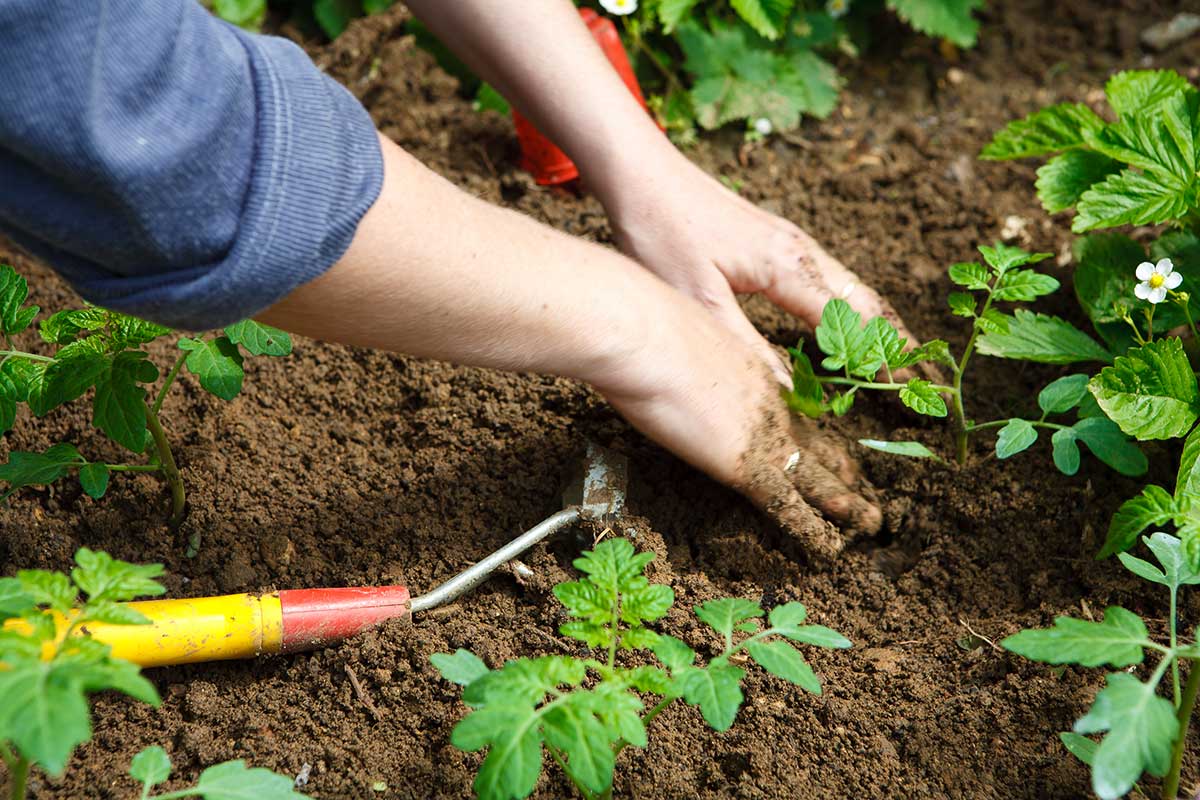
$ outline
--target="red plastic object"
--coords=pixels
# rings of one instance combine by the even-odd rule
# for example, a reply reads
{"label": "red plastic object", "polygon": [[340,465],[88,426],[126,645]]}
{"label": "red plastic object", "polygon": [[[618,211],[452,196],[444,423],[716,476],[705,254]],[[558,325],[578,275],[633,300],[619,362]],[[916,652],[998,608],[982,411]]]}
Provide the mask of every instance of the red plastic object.
{"label": "red plastic object", "polygon": [[380,587],[362,587],[286,590],[279,592],[282,617],[281,649],[284,653],[311,649],[356,635],[389,620],[407,617],[411,614],[409,589],[403,586],[384,586]]}
{"label": "red plastic object", "polygon": [[[514,108],[512,116],[522,151],[521,166],[532,174],[539,185],[555,185],[568,182],[579,177],[578,169],[564,152]],[[646,109],[645,100],[615,26],[611,20],[602,17],[590,8],[580,8],[580,15],[612,65],[641,106]]]}

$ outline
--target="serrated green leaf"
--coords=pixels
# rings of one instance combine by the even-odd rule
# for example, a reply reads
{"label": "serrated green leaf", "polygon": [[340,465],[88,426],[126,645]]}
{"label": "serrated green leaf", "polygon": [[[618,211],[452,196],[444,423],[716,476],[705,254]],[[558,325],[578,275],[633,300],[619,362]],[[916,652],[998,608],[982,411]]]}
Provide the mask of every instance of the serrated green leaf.
{"label": "serrated green leaf", "polygon": [[1123,475],[1134,477],[1145,474],[1148,468],[1147,458],[1136,445],[1120,429],[1117,425],[1107,418],[1101,416],[1080,419],[1071,428],[1077,440],[1084,442],[1095,456],[1108,466]]}
{"label": "serrated green leaf", "polygon": [[286,356],[292,352],[292,340],[287,333],[279,329],[248,319],[226,327],[224,331],[229,340],[240,345],[253,355],[260,356]]}
{"label": "serrated green leaf", "polygon": [[948,270],[949,276],[954,283],[972,290],[984,290],[988,288],[990,278],[988,270],[983,265],[976,262],[960,262],[950,266]]}
{"label": "serrated green leaf", "polygon": [[948,302],[953,314],[969,318],[976,316],[977,300],[973,295],[965,292],[953,292],[948,295]]}
{"label": "serrated green leaf", "polygon": [[84,616],[87,622],[98,622],[115,625],[141,625],[150,623],[150,619],[130,605],[108,601],[96,601],[88,603]]}
{"label": "serrated green leaf", "polygon": [[1124,667],[1141,663],[1143,658],[1143,648],[1150,645],[1147,629],[1138,616],[1118,606],[1113,606],[1106,609],[1102,622],[1094,622],[1062,616],[1056,617],[1054,627],[1049,629],[1023,630],[1002,640],[999,645],[1010,651],[1029,659],[1052,664],[1077,664],[1089,667],[1105,665]]}
{"label": "serrated green leaf", "polygon": [[147,424],[146,391],[138,383],[139,379],[149,375],[142,373],[145,367],[150,365],[156,378],[157,370],[147,361],[148,355],[141,351],[127,351],[117,354],[104,374],[97,381],[93,404],[93,424],[115,441],[135,453],[140,453],[145,449]]}
{"label": "serrated green leaf", "polygon": [[856,388],[852,388],[845,393],[832,395],[829,402],[829,408],[836,416],[841,417],[848,413],[853,406],[856,394]]}
{"label": "serrated green leaf", "polygon": [[727,730],[732,724],[743,701],[740,683],[745,674],[742,669],[725,663],[714,663],[705,668],[685,667],[676,674],[675,683],[680,694],[689,704],[699,706],[703,717],[713,729],[719,732]]}
{"label": "serrated green leaf", "polygon": [[306,796],[294,791],[294,782],[292,778],[274,773],[264,768],[250,768],[241,760],[233,760],[209,767],[200,774],[195,790],[205,800],[307,800]]}
{"label": "serrated green leaf", "polygon": [[1071,476],[1076,474],[1080,466],[1081,456],[1074,431],[1069,429],[1061,429],[1055,431],[1052,437],[1052,456],[1054,464],[1064,475]]}
{"label": "serrated green leaf", "polygon": [[1105,155],[1090,150],[1074,149],[1057,155],[1037,170],[1036,190],[1038,197],[1047,213],[1058,213],[1074,207],[1082,194],[1095,184],[1120,171],[1121,164]]}
{"label": "serrated green leaf", "polygon": [[1051,253],[1031,253],[1021,248],[1005,244],[997,241],[993,246],[981,245],[977,248],[984,257],[985,261],[997,276],[1002,277],[1011,269],[1029,264],[1037,263],[1051,257]]}
{"label": "serrated green leaf", "polygon": [[1165,489],[1156,485],[1147,485],[1139,495],[1124,502],[1113,516],[1110,522],[1105,543],[1096,558],[1104,558],[1115,553],[1124,552],[1134,545],[1139,534],[1148,527],[1165,525],[1181,513],[1181,506]]}
{"label": "serrated green leaf", "polygon": [[8,489],[0,495],[0,500],[9,496],[21,487],[33,485],[42,485],[54,482],[65,475],[74,466],[84,463],[77,450],[71,444],[61,443],[48,448],[44,453],[37,453],[14,451],[10,453],[8,462],[0,465],[0,480],[8,483]]}
{"label": "serrated green leaf", "polygon": [[467,686],[477,679],[490,671],[481,659],[466,649],[459,648],[453,654],[445,653],[435,653],[430,656],[431,662],[445,680],[452,682],[461,686]]}
{"label": "serrated green leaf", "polygon": [[470,705],[511,705],[532,706],[538,703],[553,689],[562,685],[577,686],[582,683],[586,674],[586,666],[583,662],[564,656],[544,656],[536,658],[526,658],[508,662],[500,669],[491,671],[477,678],[463,690],[463,701]]}
{"label": "serrated green leaf", "polygon": [[[1190,564],[1183,551],[1181,540],[1164,532],[1157,532],[1149,537],[1143,537],[1142,541],[1152,551],[1162,567],[1163,580],[1159,581],[1173,590],[1184,585],[1194,585],[1200,583],[1200,573]],[[1128,554],[1121,554],[1123,564],[1128,556]]]}
{"label": "serrated green leaf", "polygon": [[[1133,295],[1136,282],[1134,271],[1139,263],[1147,259],[1143,245],[1122,234],[1097,234],[1078,238],[1074,245],[1074,255],[1078,265],[1073,276],[1078,301],[1098,332],[1116,353],[1121,353],[1135,345],[1130,326],[1122,316],[1145,305]],[[1174,304],[1160,304],[1156,309],[1155,327],[1162,331],[1185,323],[1184,311]],[[1140,313],[1133,313],[1133,321],[1145,336],[1146,326]],[[1181,271],[1185,279],[1179,290],[1190,292],[1199,287],[1191,286],[1192,280]],[[1195,313],[1200,313],[1200,308],[1194,301]]]}
{"label": "serrated green leaf", "polygon": [[621,632],[620,637],[620,648],[625,650],[650,649],[656,644],[659,637],[658,633],[642,626],[633,626]]}
{"label": "serrated green leaf", "polygon": [[1185,497],[1200,499],[1200,426],[1190,432],[1185,440],[1179,464],[1174,492],[1176,498],[1181,499]]}
{"label": "serrated green leaf", "polygon": [[696,655],[694,651],[679,639],[668,635],[660,635],[659,640],[652,649],[654,653],[663,664],[673,671],[681,669],[692,665]]}
{"label": "serrated green leaf", "polygon": [[1085,104],[1065,103],[1046,107],[1022,119],[1013,121],[995,135],[993,139],[980,153],[980,158],[992,160],[1004,160],[1047,155],[1082,146],[1085,142],[1085,134],[1100,130],[1106,123]]}
{"label": "serrated green leaf", "polygon": [[944,400],[930,381],[918,378],[911,378],[899,392],[899,399],[909,408],[920,414],[936,417],[946,417],[948,412]]}
{"label": "serrated green leaf", "polygon": [[1074,732],[1081,734],[1108,732],[1095,752],[1092,774],[1092,789],[1104,800],[1116,800],[1127,793],[1144,771],[1157,776],[1163,776],[1169,767],[1172,747],[1178,729],[1171,701],[1156,695],[1155,686],[1144,684],[1128,673],[1119,672],[1107,675],[1107,687],[1100,691],[1089,713],[1075,723]]}
{"label": "serrated green leaf", "polygon": [[741,19],[762,36],[770,40],[776,40],[784,33],[786,23],[796,0],[731,0],[731,5]]}
{"label": "serrated green leaf", "polygon": [[[34,609],[36,602],[34,598],[25,591],[20,581],[13,577],[0,578],[0,621],[10,618],[20,616]],[[4,626],[0,625],[1,632]]]}
{"label": "serrated green leaf", "polygon": [[814,331],[819,349],[828,356],[822,362],[823,368],[834,371],[846,368],[850,373],[869,379],[873,377],[882,364],[882,358],[874,350],[873,343],[862,326],[861,315],[842,299],[836,298],[826,303],[820,322]]}
{"label": "serrated green leaf", "polygon": [[634,625],[659,619],[669,611],[674,602],[674,592],[669,586],[658,584],[651,584],[644,587],[627,591],[622,596],[620,617],[623,622]]}
{"label": "serrated green leaf", "polygon": [[771,44],[755,37],[745,26],[713,20],[711,33],[690,19],[678,27],[676,37],[685,57],[685,69],[696,77],[690,96],[698,123],[712,130],[732,120],[767,118],[776,130],[788,130],[797,126],[802,112],[824,118],[836,105],[838,79],[834,68],[810,50],[799,50],[786,55],[774,51]]}
{"label": "serrated green leaf", "polygon": [[568,771],[582,784],[593,792],[603,792],[611,786],[614,761],[612,744],[618,737],[615,730],[612,734],[596,715],[590,702],[590,693],[580,693],[570,694],[566,700],[547,710],[542,718],[542,729],[547,743],[566,755]]}
{"label": "serrated green leaf", "polygon": [[155,579],[164,573],[163,564],[134,564],[112,558],[108,553],[83,547],[78,549],[75,554],[76,567],[71,572],[72,581],[88,596],[89,601],[125,601],[144,596],[156,596],[165,593],[165,588]]}
{"label": "serrated green leaf", "polygon": [[746,619],[763,616],[763,610],[758,604],[739,598],[725,598],[705,602],[695,607],[695,612],[699,619],[707,624],[719,633],[726,635],[731,635],[736,624]]}
{"label": "serrated green leaf", "polygon": [[794,627],[803,624],[807,617],[807,609],[801,602],[789,602],[772,608],[768,614],[768,621],[771,627]]}
{"label": "serrated green leaf", "polygon": [[882,317],[875,317],[868,321],[863,332],[870,352],[860,367],[861,371],[870,371],[874,367],[872,375],[878,372],[879,367],[886,363],[890,369],[901,369],[895,365],[904,363],[909,355],[904,351],[908,343],[888,320]]}
{"label": "serrated green leaf", "polygon": [[11,429],[15,422],[18,399],[20,395],[20,390],[7,372],[0,371],[0,435]]}
{"label": "serrated green leaf", "polygon": [[784,641],[753,641],[747,645],[747,652],[756,663],[771,674],[797,685],[814,695],[820,695],[822,690],[819,680],[811,667],[794,647]]}
{"label": "serrated green leaf", "polygon": [[1072,232],[1083,233],[1093,229],[1129,225],[1158,224],[1182,218],[1188,211],[1188,185],[1181,182],[1167,182],[1127,168],[1095,184],[1081,195],[1076,206],[1077,214],[1072,224]]}
{"label": "serrated green leaf", "polygon": [[67,576],[61,573],[42,570],[19,570],[16,576],[23,593],[32,598],[35,603],[49,608],[64,615],[70,611],[74,604],[78,593],[76,588]]}
{"label": "serrated green leaf", "polygon": [[918,458],[931,458],[940,460],[938,456],[921,443],[913,441],[889,441],[869,439],[859,439],[858,443],[868,448],[896,455]]}
{"label": "serrated green leaf", "polygon": [[538,719],[533,709],[519,706],[490,706],[473,712],[456,725],[451,734],[451,743],[460,749],[471,751],[490,745],[489,752],[478,772],[473,785],[477,795],[485,800],[502,800],[525,797],[532,792],[542,768],[542,736],[537,723]]}
{"label": "serrated green leaf", "polygon": [[611,629],[607,626],[595,623],[583,621],[571,621],[559,626],[559,632],[563,635],[581,641],[592,647],[608,647],[614,635]]}
{"label": "serrated green leaf", "polygon": [[664,34],[669,34],[687,18],[699,0],[660,0],[657,6],[657,11]]}
{"label": "serrated green leaf", "polygon": [[79,468],[78,475],[82,489],[88,496],[97,499],[103,497],[107,490],[110,478],[110,471],[107,465],[100,463],[92,463]]}
{"label": "serrated green leaf", "polygon": [[963,48],[973,47],[976,41],[978,22],[973,16],[973,12],[983,7],[983,0],[887,0],[887,7],[917,31],[932,36],[946,39]]}
{"label": "serrated green leaf", "polygon": [[210,340],[191,339],[184,337],[179,340],[178,347],[188,352],[185,364],[190,372],[198,377],[204,389],[224,400],[232,400],[241,391],[244,374],[242,366],[243,359],[236,345],[226,337],[220,337]]}
{"label": "serrated green leaf", "polygon": [[167,780],[171,771],[171,761],[165,750],[159,746],[152,746],[144,749],[134,756],[130,764],[129,773],[132,778],[140,783],[151,786],[157,785]]}
{"label": "serrated green leaf", "polygon": [[1108,417],[1118,424],[1123,432],[1140,440],[1176,438],[1185,435],[1200,415],[1200,396],[1196,379],[1178,338],[1168,338],[1151,342],[1116,358],[1112,366],[1106,367],[1090,381],[1089,389]]}
{"label": "serrated green leaf", "polygon": [[[619,738],[636,747],[645,747],[647,743],[646,730],[640,715],[646,710],[640,699],[631,694],[622,686],[609,682],[602,682],[587,696],[591,709],[609,731],[610,740],[614,741]],[[650,683],[667,690],[670,682],[661,671],[649,668],[659,673],[660,678],[651,680]],[[646,673],[643,667],[641,679],[644,683]]]}
{"label": "serrated green leaf", "polygon": [[852,646],[851,641],[841,634],[823,625],[804,625],[800,626],[777,626],[776,631],[787,638],[792,640],[819,647],[835,649],[846,649]]}
{"label": "serrated green leaf", "polygon": [[1089,375],[1078,373],[1059,378],[1047,385],[1038,395],[1038,404],[1042,411],[1048,414],[1055,414],[1064,413],[1076,407],[1088,394]]}
{"label": "serrated green leaf", "polygon": [[24,306],[28,296],[28,288],[26,280],[8,265],[0,265],[0,333],[11,336],[21,332],[27,327],[40,309],[36,306]]}
{"label": "serrated green leaf", "polygon": [[1085,361],[1111,362],[1113,355],[1084,333],[1060,318],[1031,312],[1025,309],[1016,309],[1013,316],[1004,316],[1004,330],[985,330],[977,340],[978,352],[989,356],[1056,364],[1064,364]]}
{"label": "serrated green leaf", "polygon": [[212,7],[214,12],[220,17],[228,22],[250,31],[257,32],[260,28],[265,17],[267,8],[267,0],[213,0]]}
{"label": "serrated green leaf", "polygon": [[1018,418],[1012,418],[1000,429],[995,448],[996,456],[1001,459],[1008,458],[1027,449],[1035,443],[1038,437],[1038,433],[1036,429],[1029,421]]}
{"label": "serrated green leaf", "polygon": [[59,350],[53,363],[41,367],[41,373],[31,372],[28,401],[31,410],[38,416],[43,416],[50,410],[80,397],[104,375],[110,364],[110,358],[102,336],[96,335],[75,341]]}
{"label": "serrated green leaf", "polygon": [[0,706],[0,727],[5,739],[13,744],[21,756],[34,762],[51,775],[61,774],[74,748],[91,738],[91,731],[88,705],[79,683],[68,671],[54,668],[52,663],[33,658],[19,658],[6,654],[6,669],[0,671],[0,696],[6,700]]}
{"label": "serrated green leaf", "polygon": [[1099,744],[1093,740],[1072,732],[1060,732],[1059,737],[1061,742],[1068,751],[1083,763],[1090,766],[1094,763],[1095,753]]}
{"label": "serrated green leaf", "polygon": [[1055,291],[1061,286],[1058,280],[1050,276],[1028,269],[1009,270],[997,280],[994,291],[993,298],[999,301],[1007,301],[1030,302]]}
{"label": "serrated green leaf", "polygon": [[1172,70],[1129,70],[1116,73],[1110,77],[1105,87],[1105,93],[1109,104],[1118,115],[1133,115],[1150,111],[1176,93],[1193,91],[1187,79]]}

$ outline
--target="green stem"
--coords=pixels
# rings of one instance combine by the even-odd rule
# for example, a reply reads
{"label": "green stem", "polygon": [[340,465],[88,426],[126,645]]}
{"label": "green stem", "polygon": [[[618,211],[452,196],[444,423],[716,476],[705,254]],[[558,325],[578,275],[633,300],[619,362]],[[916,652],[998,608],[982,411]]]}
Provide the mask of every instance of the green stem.
{"label": "green stem", "polygon": [[676,75],[663,63],[659,60],[657,56],[645,42],[640,24],[626,24],[626,29],[631,35],[634,50],[646,56],[652,65],[661,73],[668,85],[668,94],[675,91],[682,91],[682,86]]}
{"label": "green stem", "polygon": [[1171,766],[1164,781],[1162,797],[1166,800],[1173,800],[1177,797],[1180,782],[1183,754],[1185,749],[1188,728],[1200,685],[1200,665],[1193,660],[1177,713],[1177,718],[1179,727],[1175,743],[1172,751]]}
{"label": "green stem", "polygon": [[13,800],[22,800],[26,797],[28,779],[31,763],[28,758],[17,758],[15,763],[10,769],[10,774],[12,783],[11,787],[10,796]]}
{"label": "green stem", "polygon": [[1190,311],[1190,299],[1189,301],[1180,303],[1183,308],[1188,325],[1192,332],[1194,338],[1198,341],[1200,341],[1200,330],[1198,330]]}
{"label": "green stem", "polygon": [[962,389],[962,382],[970,358],[973,353],[980,331],[978,319],[984,317],[991,308],[995,287],[994,283],[989,286],[989,290],[981,311],[972,324],[972,331],[958,365],[954,369],[954,375],[952,400],[956,421],[956,460],[962,466],[967,460],[970,429],[967,424]]}
{"label": "green stem", "polygon": [[117,464],[105,464],[106,468],[113,472],[135,472],[133,473],[143,472],[147,473],[152,472],[162,472],[163,468],[159,465],[139,465]]}
{"label": "green stem", "polygon": [[[973,432],[978,430],[996,427],[1001,427],[1009,423],[1011,419],[1003,419],[964,426],[967,432]],[[1049,422],[1042,420],[1025,420],[1034,427],[1038,427],[1057,430],[1070,428],[1070,426]]]}
{"label": "green stem", "polygon": [[[1176,620],[1177,604],[1177,586],[1172,586],[1170,592],[1170,614],[1168,619],[1169,629],[1169,645],[1172,651],[1177,647],[1177,624]],[[1180,675],[1178,660],[1176,657],[1172,662],[1172,672],[1174,703],[1175,707],[1179,708],[1181,704]]]}
{"label": "green stem", "polygon": [[1147,341],[1152,341],[1154,337],[1153,318],[1157,306],[1155,304],[1151,304],[1149,308],[1146,312],[1146,316],[1148,329],[1147,334]]}
{"label": "green stem", "polygon": [[154,414],[158,414],[168,392],[178,375],[186,359],[188,352],[182,351],[168,373],[151,409]]}
{"label": "green stem", "polygon": [[145,414],[147,422],[147,426],[151,433],[159,458],[163,475],[170,488],[172,496],[172,515],[170,521],[171,527],[177,527],[183,520],[186,501],[184,484],[172,453],[169,442],[158,418],[149,406],[145,406]]}
{"label": "green stem", "polygon": [[[866,381],[853,378],[846,378],[826,376],[817,376],[817,380],[823,383],[853,386],[854,388],[887,391],[895,391],[905,388],[908,384],[892,382],[883,383]],[[931,384],[931,388],[938,392],[953,393],[954,387],[937,384]]]}
{"label": "green stem", "polygon": [[53,358],[14,349],[9,349],[5,350],[0,350],[0,355],[6,358],[11,357],[23,358],[36,361],[48,362],[52,363],[56,360]]}
{"label": "green stem", "polygon": [[[581,784],[572,774],[568,768],[565,760],[559,752],[557,748],[547,743],[547,749],[564,774],[569,778],[581,795],[590,800],[600,800],[597,795]],[[611,788],[608,795],[611,796]]]}

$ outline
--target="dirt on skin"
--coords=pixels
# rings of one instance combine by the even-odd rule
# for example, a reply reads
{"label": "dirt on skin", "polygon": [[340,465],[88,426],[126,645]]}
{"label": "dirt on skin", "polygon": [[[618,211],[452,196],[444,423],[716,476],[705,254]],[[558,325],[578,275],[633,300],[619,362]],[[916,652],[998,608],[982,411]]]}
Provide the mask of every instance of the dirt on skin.
{"label": "dirt on skin", "polygon": [[[249,360],[245,392],[230,404],[204,393],[187,377],[167,401],[165,416],[190,493],[190,518],[177,535],[166,530],[166,494],[152,477],[117,478],[107,498],[92,502],[72,482],[20,492],[0,513],[0,572],[26,567],[66,568],[76,547],[102,548],[125,560],[165,562],[174,597],[295,587],[404,583],[425,591],[560,507],[557,487],[589,439],[614,448],[632,461],[628,532],[657,555],[650,578],[673,586],[678,602],[661,627],[710,654],[718,644],[689,610],[703,599],[734,595],[773,605],[795,599],[856,643],[851,651],[805,651],[825,684],[819,698],[751,669],[743,709],[730,732],[714,734],[691,707],[675,705],[654,722],[650,746],[621,755],[616,795],[663,798],[1077,798],[1087,796],[1088,774],[1057,743],[1102,684],[1104,670],[1052,669],[1003,653],[992,642],[1061,614],[1095,618],[1112,603],[1143,614],[1162,635],[1167,600],[1112,562],[1093,561],[1111,512],[1142,483],[1121,478],[1089,458],[1075,479],[1051,469],[1047,441],[1008,461],[995,461],[986,435],[974,442],[970,466],[947,468],[860,451],[865,473],[883,497],[885,533],[853,542],[830,568],[810,567],[797,546],[734,492],[714,484],[642,439],[586,388],[566,380],[497,373],[299,340],[292,358]],[[1068,286],[1039,307],[1083,323],[1071,302],[1068,223],[1042,215],[1033,198],[1034,165],[980,163],[974,156],[996,127],[1055,100],[1098,103],[1104,79],[1117,68],[1175,65],[1197,78],[1198,39],[1156,56],[1138,47],[1139,30],[1197,3],[1014,0],[988,4],[978,48],[949,62],[933,42],[887,26],[875,51],[842,67],[851,80],[832,117],[755,145],[729,133],[706,139],[690,155],[755,202],[798,223],[895,302],[917,335],[962,345],[967,328],[945,309],[945,267],[1009,229],[1018,244],[1063,254],[1049,269]],[[212,763],[237,757],[293,775],[312,765],[306,792],[318,798],[465,797],[481,757],[451,748],[448,734],[466,709],[428,663],[430,654],[466,646],[494,666],[516,656],[579,651],[555,634],[564,617],[548,587],[573,575],[569,560],[588,542],[566,534],[527,555],[533,579],[501,575],[457,603],[320,653],[150,671],[164,699],[159,710],[107,694],[95,701],[95,735],[60,780],[34,777],[34,795],[49,798],[127,798],[137,793],[125,767],[139,748],[161,743],[174,758],[176,786]],[[467,191],[516,208],[570,233],[609,242],[607,222],[595,199],[538,187],[519,169],[509,121],[479,113],[400,31],[400,12],[360,23],[316,59],[364,100],[384,132]],[[1034,393],[1060,370],[980,358],[968,382],[971,416],[989,419],[1032,410]],[[86,402],[35,421],[26,417],[0,444],[0,456],[71,440],[93,457],[121,457],[90,429]],[[946,451],[948,429],[866,397],[835,428],[847,437],[915,438]],[[74,299],[46,267],[1,244],[0,257],[31,277],[33,301],[53,310]],[[777,343],[792,344],[802,332],[794,319],[751,300],[753,320]],[[1174,449],[1151,444],[1152,482],[1170,481]],[[567,781],[553,768],[538,784],[538,798],[569,796]],[[1191,594],[1182,608],[1188,627],[1200,620],[1200,602]],[[183,542],[195,532],[204,535],[199,556],[186,559]],[[1190,754],[1183,785],[1194,792],[1200,769]],[[351,671],[378,713],[355,695]]]}

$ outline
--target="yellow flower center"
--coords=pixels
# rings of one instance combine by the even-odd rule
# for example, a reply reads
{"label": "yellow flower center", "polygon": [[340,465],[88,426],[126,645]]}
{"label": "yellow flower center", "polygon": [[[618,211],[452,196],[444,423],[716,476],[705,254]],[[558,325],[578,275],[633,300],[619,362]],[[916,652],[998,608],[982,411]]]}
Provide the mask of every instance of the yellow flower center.
{"label": "yellow flower center", "polygon": [[1148,282],[1148,283],[1151,288],[1160,288],[1164,284],[1165,280],[1164,276],[1158,273],[1153,273]]}

